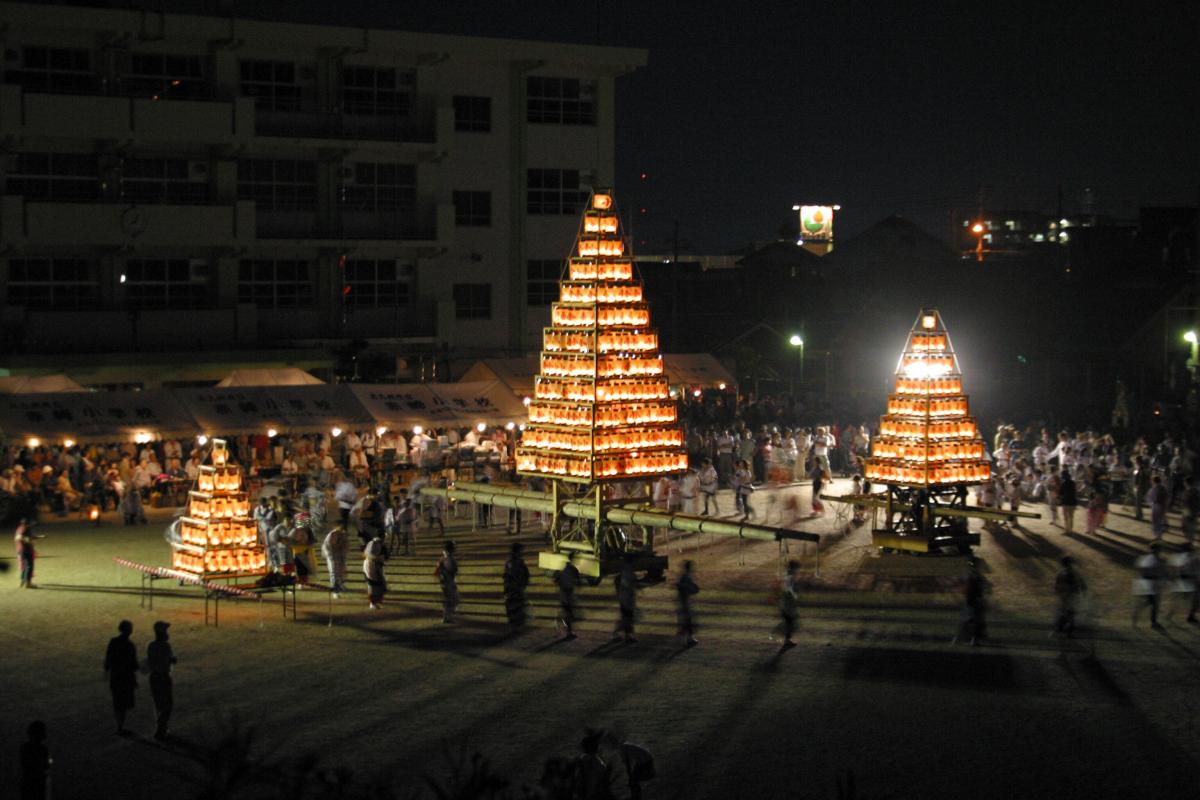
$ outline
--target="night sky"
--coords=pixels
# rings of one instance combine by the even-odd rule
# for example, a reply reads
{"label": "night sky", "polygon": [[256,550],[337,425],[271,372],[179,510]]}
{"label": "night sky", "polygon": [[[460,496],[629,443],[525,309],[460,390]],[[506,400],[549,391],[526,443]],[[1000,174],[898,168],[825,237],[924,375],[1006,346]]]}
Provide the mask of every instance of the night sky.
{"label": "night sky", "polygon": [[[625,208],[647,208],[637,228],[642,252],[664,251],[676,217],[685,252],[725,252],[749,242],[773,239],[795,202],[837,202],[845,207],[836,232],[844,237],[892,213],[906,216],[948,240],[952,215],[984,206],[1055,212],[1059,185],[1067,214],[1080,213],[1085,187],[1093,190],[1095,212],[1132,220],[1142,205],[1195,205],[1200,177],[1200,5],[1185,2],[1044,4],[974,3],[680,3],[603,0],[596,2],[396,2],[392,0],[235,0],[239,15],[450,33],[649,48],[649,66],[619,82],[617,147],[619,198]],[[164,0],[168,10],[212,10],[215,0]]]}

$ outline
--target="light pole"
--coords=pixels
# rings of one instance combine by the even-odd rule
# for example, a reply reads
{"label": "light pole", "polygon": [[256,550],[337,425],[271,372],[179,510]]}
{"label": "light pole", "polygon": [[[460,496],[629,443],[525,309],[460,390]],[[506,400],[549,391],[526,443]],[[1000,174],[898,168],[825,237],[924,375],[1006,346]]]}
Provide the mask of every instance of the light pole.
{"label": "light pole", "polygon": [[[802,387],[804,379],[804,339],[798,334],[792,334],[788,340],[790,345],[798,349],[799,353],[799,380]],[[795,381],[792,384],[791,394],[795,397],[796,390]]]}
{"label": "light pole", "polygon": [[971,229],[973,233],[977,236],[976,255],[977,261],[980,262],[984,261],[983,248],[985,226],[980,222],[976,222]]}
{"label": "light pole", "polygon": [[1198,396],[1200,377],[1200,339],[1195,329],[1184,332],[1183,338],[1190,346],[1190,357],[1186,364],[1189,375],[1189,388],[1187,398],[1187,404],[1190,410],[1195,411],[1200,400]]}

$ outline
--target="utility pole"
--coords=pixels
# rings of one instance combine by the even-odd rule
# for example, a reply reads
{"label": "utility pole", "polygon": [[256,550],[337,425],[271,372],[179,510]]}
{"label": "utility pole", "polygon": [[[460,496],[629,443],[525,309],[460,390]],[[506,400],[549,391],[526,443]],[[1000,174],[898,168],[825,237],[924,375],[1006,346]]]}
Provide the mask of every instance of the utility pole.
{"label": "utility pole", "polygon": [[673,225],[672,284],[671,317],[671,346],[676,352],[680,352],[679,327],[679,307],[680,303],[679,290],[679,221],[676,216]]}

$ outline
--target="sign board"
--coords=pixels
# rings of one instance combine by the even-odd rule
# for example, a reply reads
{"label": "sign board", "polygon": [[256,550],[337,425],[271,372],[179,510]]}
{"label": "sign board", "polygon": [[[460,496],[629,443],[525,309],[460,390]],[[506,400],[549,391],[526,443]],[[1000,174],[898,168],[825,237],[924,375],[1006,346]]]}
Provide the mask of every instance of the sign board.
{"label": "sign board", "polygon": [[802,205],[800,209],[800,238],[805,241],[831,241],[833,237],[833,218],[834,210],[832,206],[810,205]]}

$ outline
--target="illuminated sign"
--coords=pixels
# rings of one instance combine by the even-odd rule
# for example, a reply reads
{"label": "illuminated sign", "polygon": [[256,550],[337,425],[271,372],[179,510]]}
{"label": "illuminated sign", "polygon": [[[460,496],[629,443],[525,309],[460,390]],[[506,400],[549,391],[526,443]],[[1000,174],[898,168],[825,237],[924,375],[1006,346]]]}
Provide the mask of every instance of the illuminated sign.
{"label": "illuminated sign", "polygon": [[800,238],[806,241],[828,241],[833,239],[833,219],[834,207],[830,206],[804,205],[800,207]]}

